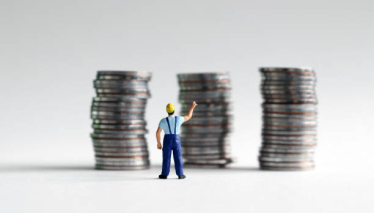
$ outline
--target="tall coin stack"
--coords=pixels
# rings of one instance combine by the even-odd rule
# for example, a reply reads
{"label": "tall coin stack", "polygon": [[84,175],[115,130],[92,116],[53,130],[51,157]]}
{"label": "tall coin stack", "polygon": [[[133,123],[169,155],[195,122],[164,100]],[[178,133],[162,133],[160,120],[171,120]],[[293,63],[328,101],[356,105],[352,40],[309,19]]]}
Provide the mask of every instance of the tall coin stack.
{"label": "tall coin stack", "polygon": [[181,139],[183,155],[186,166],[211,167],[224,167],[231,162],[229,136],[231,130],[232,122],[230,96],[231,86],[228,72],[217,72],[215,73],[183,74],[178,74],[178,78],[180,89],[179,100],[182,105],[181,113],[184,115],[188,113],[192,102],[196,101],[198,105],[195,109],[193,114],[193,118],[187,122],[183,124],[182,129]]}
{"label": "tall coin stack", "polygon": [[259,160],[261,169],[272,170],[302,170],[314,168],[314,153],[317,141],[317,132],[316,128],[317,124],[317,100],[315,91],[316,79],[316,75],[312,68],[271,68],[265,67],[260,69],[262,77],[261,90],[264,101],[262,105],[263,112],[262,146],[260,150]]}
{"label": "tall coin stack", "polygon": [[95,152],[96,166],[97,169],[115,170],[136,170],[149,168],[150,163],[148,150],[145,135],[147,132],[144,117],[147,100],[150,96],[150,92],[148,88],[148,83],[151,78],[151,72],[129,71],[98,71],[94,86],[97,96],[93,98],[91,110],[91,118],[94,120],[92,126],[94,131],[91,135]]}

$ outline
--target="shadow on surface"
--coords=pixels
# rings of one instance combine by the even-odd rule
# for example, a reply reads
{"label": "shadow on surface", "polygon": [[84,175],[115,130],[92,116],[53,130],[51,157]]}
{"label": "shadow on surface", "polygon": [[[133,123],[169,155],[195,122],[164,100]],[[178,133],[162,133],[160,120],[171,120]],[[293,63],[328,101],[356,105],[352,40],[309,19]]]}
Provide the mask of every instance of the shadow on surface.
{"label": "shadow on surface", "polygon": [[[184,170],[189,171],[189,170],[204,171],[219,171],[226,172],[241,171],[241,172],[245,171],[252,172],[256,172],[263,171],[258,167],[254,167],[236,166],[230,166],[222,168],[206,167],[184,166]],[[151,168],[156,169],[160,169],[161,172],[162,166],[163,165],[157,164],[156,165],[152,165]],[[170,166],[172,170],[174,169],[174,165],[172,165]]]}

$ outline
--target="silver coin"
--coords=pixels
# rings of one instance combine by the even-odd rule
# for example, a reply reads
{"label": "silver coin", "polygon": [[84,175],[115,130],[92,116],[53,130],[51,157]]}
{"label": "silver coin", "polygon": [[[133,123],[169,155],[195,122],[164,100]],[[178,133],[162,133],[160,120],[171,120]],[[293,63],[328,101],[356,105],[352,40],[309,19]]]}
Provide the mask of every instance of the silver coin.
{"label": "silver coin", "polygon": [[309,158],[301,159],[293,159],[277,158],[271,158],[263,157],[259,157],[259,161],[263,163],[265,162],[269,162],[271,163],[275,162],[282,163],[297,163],[303,160],[306,161],[312,161],[313,159],[313,157]]}
{"label": "silver coin", "polygon": [[270,119],[264,119],[263,117],[263,124],[271,126],[271,125],[276,126],[317,126],[317,120],[313,119],[309,120],[305,119],[285,119],[279,118],[281,119],[276,118]]}
{"label": "silver coin", "polygon": [[179,82],[202,81],[212,81],[229,80],[229,73],[227,72],[207,72],[205,73],[181,73],[177,75]]}
{"label": "silver coin", "polygon": [[264,140],[263,139],[262,144],[268,146],[273,145],[277,146],[286,145],[294,146],[309,147],[313,147],[317,145],[317,141],[272,141]]}
{"label": "silver coin", "polygon": [[267,85],[261,85],[260,88],[262,90],[289,90],[293,91],[302,90],[315,90],[315,85],[271,85],[265,86]]}
{"label": "silver coin", "polygon": [[191,152],[192,153],[196,152],[198,153],[202,153],[219,152],[223,152],[228,151],[230,150],[230,146],[212,146],[210,147],[183,147],[183,149],[182,150],[187,153]]}
{"label": "silver coin", "polygon": [[312,170],[314,169],[314,165],[312,166],[307,166],[291,167],[274,167],[262,165],[260,167],[261,170],[272,171],[307,171]]}
{"label": "silver coin", "polygon": [[227,141],[213,142],[203,142],[199,143],[193,142],[185,142],[183,140],[181,144],[182,148],[202,148],[213,147],[217,147],[230,146],[230,142],[228,139]]}
{"label": "silver coin", "polygon": [[142,170],[149,169],[150,167],[148,163],[148,165],[140,166],[108,166],[104,165],[96,164],[95,168],[101,170]]}
{"label": "silver coin", "polygon": [[316,81],[307,81],[295,80],[291,81],[279,80],[262,80],[261,83],[261,87],[274,86],[284,86],[282,87],[289,86],[313,86],[313,88],[316,84]]}
{"label": "silver coin", "polygon": [[91,115],[91,118],[97,120],[97,119],[110,120],[108,119],[117,120],[135,120],[144,119],[144,115],[139,115],[133,114],[135,115]]}
{"label": "silver coin", "polygon": [[109,70],[100,70],[96,72],[98,73],[96,74],[101,75],[117,75],[134,76],[143,76],[150,77],[152,76],[152,72],[144,71],[127,71]]}
{"label": "silver coin", "polygon": [[274,152],[276,153],[265,152],[261,150],[260,151],[260,157],[259,155],[261,161],[296,161],[313,160],[314,154],[314,152],[295,153],[284,153]]}
{"label": "silver coin", "polygon": [[222,133],[186,133],[182,132],[182,134],[180,136],[182,140],[185,138],[200,138],[198,139],[205,138],[219,138],[228,137],[230,133],[226,132]]}
{"label": "silver coin", "polygon": [[118,130],[135,130],[139,129],[141,130],[145,130],[146,126],[144,125],[106,125],[98,124],[94,124],[93,123],[92,128],[96,129],[109,130],[113,129]]}
{"label": "silver coin", "polygon": [[179,102],[182,104],[190,104],[192,102],[196,101],[198,103],[204,102],[205,103],[213,103],[211,104],[226,102],[228,102],[232,99],[229,97],[217,97],[213,98],[209,97],[203,98],[196,97],[198,98],[187,98],[179,99]]}
{"label": "silver coin", "polygon": [[262,77],[263,80],[269,81],[274,80],[279,81],[283,80],[284,81],[316,81],[316,77],[313,75],[306,75],[298,74],[298,75],[286,73],[262,73],[261,77]]}
{"label": "silver coin", "polygon": [[283,98],[284,99],[278,98],[276,99],[274,98],[270,99],[266,99],[265,102],[266,103],[271,103],[275,104],[279,103],[288,104],[293,104],[297,103],[304,104],[309,104],[313,103],[316,104],[318,103],[317,99],[312,98],[310,99],[305,98],[301,99]]}
{"label": "silver coin", "polygon": [[302,99],[300,100],[309,99],[317,99],[316,95],[314,94],[262,94],[262,98],[270,101],[271,103],[272,99],[280,100],[279,99],[293,100],[297,100]]}
{"label": "silver coin", "polygon": [[314,72],[314,69],[310,67],[261,67],[258,69],[262,72]]}
{"label": "silver coin", "polygon": [[182,141],[185,141],[189,143],[203,143],[207,142],[206,143],[210,142],[215,143],[223,142],[229,140],[229,137],[224,136],[222,137],[205,137],[201,138],[185,137],[180,137],[184,140]]}
{"label": "silver coin", "polygon": [[268,112],[264,112],[263,114],[263,118],[267,119],[271,119],[275,118],[280,119],[297,119],[310,120],[314,120],[318,117],[317,116],[316,114],[309,114],[311,113],[305,114],[298,114],[280,113]]}
{"label": "silver coin", "polygon": [[190,129],[182,129],[181,132],[182,135],[192,135],[205,134],[205,138],[206,137],[207,137],[206,135],[213,135],[218,134],[222,136],[224,134],[228,134],[232,132],[232,130],[230,129],[225,130],[223,129]]}
{"label": "silver coin", "polygon": [[230,153],[231,149],[229,148],[216,149],[212,149],[204,148],[206,149],[201,148],[201,150],[197,149],[195,149],[183,147],[182,151],[183,155],[208,155],[219,154],[223,154]]}
{"label": "silver coin", "polygon": [[306,150],[291,150],[275,149],[261,148],[260,151],[261,156],[263,154],[270,153],[282,155],[295,154],[304,154],[309,153],[307,154],[312,154],[314,153],[314,149]]}
{"label": "silver coin", "polygon": [[104,107],[113,108],[111,107],[118,108],[134,108],[145,109],[146,107],[146,102],[139,103],[135,102],[97,102],[93,101],[91,106],[94,107]]}
{"label": "silver coin", "polygon": [[280,71],[266,72],[265,70],[265,72],[261,72],[261,75],[265,77],[282,77],[286,78],[293,77],[301,77],[316,78],[316,76],[315,72],[303,72],[283,71],[278,72]]}
{"label": "silver coin", "polygon": [[144,139],[144,135],[125,134],[105,134],[91,133],[91,137],[95,139],[104,139],[108,140],[113,139],[124,139],[122,140],[131,139]]}
{"label": "silver coin", "polygon": [[232,127],[229,125],[225,126],[182,126],[182,131],[189,132],[207,133],[211,133],[222,132],[231,131]]}
{"label": "silver coin", "polygon": [[124,130],[106,130],[98,129],[94,129],[94,133],[99,134],[110,134],[127,135],[143,135],[148,133],[148,131],[144,129],[145,130],[126,130],[128,131]]}
{"label": "silver coin", "polygon": [[150,94],[150,90],[148,89],[120,89],[113,88],[109,89],[95,89],[98,94],[102,93],[117,94],[130,94],[128,95],[135,94],[144,94],[148,95]]}
{"label": "silver coin", "polygon": [[96,79],[99,80],[106,80],[123,81],[135,80],[138,81],[146,81],[146,82],[150,81],[150,78],[146,77],[135,76],[115,75],[97,75]]}
{"label": "silver coin", "polygon": [[146,152],[100,152],[96,151],[95,154],[96,156],[101,157],[138,157],[142,156],[143,157],[147,157],[149,155],[148,151]]}
{"label": "silver coin", "polygon": [[[194,112],[200,112],[198,111],[205,112],[223,111],[225,110],[232,110],[232,105],[230,104],[200,104],[199,102],[198,108],[197,106],[194,110]],[[186,112],[188,112],[190,108],[190,104],[183,104],[182,107],[181,111]]]}
{"label": "silver coin", "polygon": [[110,119],[121,120],[119,119],[128,120],[140,120],[144,119],[144,113],[136,113],[118,112],[111,112],[95,111],[91,111],[91,118],[94,119],[102,119],[106,120]]}
{"label": "silver coin", "polygon": [[145,120],[113,120],[98,119],[94,119],[93,121],[93,125],[99,124],[106,125],[144,125],[145,127],[146,123]]}
{"label": "silver coin", "polygon": [[317,98],[315,94],[292,94],[288,95],[276,94],[262,94],[262,98],[266,101],[264,102],[272,102],[273,98],[274,99],[277,101],[282,100],[291,101],[291,103],[301,100],[301,101],[308,100],[312,100],[310,99],[317,100]]}
{"label": "silver coin", "polygon": [[196,124],[221,124],[232,123],[233,119],[234,118],[230,115],[226,116],[210,117],[194,117],[194,118],[190,120],[183,124],[193,125]]}
{"label": "silver coin", "polygon": [[97,111],[114,112],[126,112],[141,113],[145,113],[145,108],[136,108],[120,107],[98,107],[92,106],[91,109],[91,111]]}
{"label": "silver coin", "polygon": [[96,161],[96,163],[100,165],[115,166],[134,166],[145,165],[149,165],[149,159],[147,158],[109,158],[95,157]]}
{"label": "silver coin", "polygon": [[93,98],[93,102],[101,102],[118,103],[124,102],[127,103],[145,104],[146,105],[147,101],[146,99],[137,97],[122,96],[120,97],[95,97]]}
{"label": "silver coin", "polygon": [[218,154],[206,155],[208,154],[200,155],[184,155],[183,158],[184,158],[188,161],[189,160],[212,160],[225,159],[230,158],[230,154],[228,153],[224,154]]}
{"label": "silver coin", "polygon": [[290,153],[297,153],[310,152],[314,152],[316,146],[304,146],[286,145],[273,145],[263,144],[260,149],[262,151],[267,152],[271,152]]}
{"label": "silver coin", "polygon": [[188,158],[188,156],[192,155],[192,156],[199,155],[205,155],[226,154],[230,152],[230,150],[226,151],[227,152],[223,151],[188,151],[182,150],[183,155],[186,156],[187,156],[186,158]]}
{"label": "silver coin", "polygon": [[122,98],[120,97],[129,98],[136,98],[147,99],[151,97],[150,94],[141,93],[131,94],[114,94],[104,93],[106,94],[102,93],[100,94],[96,93],[97,96],[100,97],[107,97]]}
{"label": "silver coin", "polygon": [[227,164],[232,162],[232,159],[220,159],[216,160],[189,160],[184,163],[187,164],[199,164],[206,165],[215,164],[213,165],[220,164]]}
{"label": "silver coin", "polygon": [[124,152],[139,153],[148,152],[148,150],[147,146],[139,147],[130,147],[124,146],[122,147],[109,148],[101,147],[94,147],[94,151],[99,152]]}
{"label": "silver coin", "polygon": [[286,89],[280,90],[281,89],[275,90],[265,89],[261,89],[261,94],[266,95],[284,95],[282,96],[289,95],[315,95],[316,93],[316,91],[314,90],[288,90],[290,89],[284,90]]}
{"label": "silver coin", "polygon": [[262,104],[262,106],[265,111],[285,112],[317,112],[317,106],[314,104],[285,104],[287,105],[281,104],[267,104],[266,103]]}
{"label": "silver coin", "polygon": [[311,127],[282,127],[272,126],[268,126],[264,125],[262,129],[264,130],[277,131],[317,131],[315,126]]}
{"label": "silver coin", "polygon": [[195,83],[184,83],[180,82],[179,84],[181,91],[194,91],[199,90],[199,91],[203,90],[208,90],[227,89],[231,89],[231,85],[229,80],[225,81],[219,81],[213,82],[199,83],[201,82]]}
{"label": "silver coin", "polygon": [[145,139],[136,141],[137,140],[104,140],[94,139],[93,141],[93,145],[96,147],[104,148],[113,147],[147,147],[147,142],[144,140]]}
{"label": "silver coin", "polygon": [[317,141],[317,139],[316,135],[300,135],[302,136],[296,135],[282,135],[278,136],[270,135],[265,135],[263,134],[262,136],[263,140],[280,141],[289,141],[289,142],[293,141],[297,142],[308,141]]}
{"label": "silver coin", "polygon": [[182,142],[183,143],[185,142],[187,144],[194,143],[198,144],[209,143],[224,143],[229,141],[229,137],[213,138],[205,137],[207,138],[191,138],[187,137],[185,138],[181,138],[183,139]]}
{"label": "silver coin", "polygon": [[179,93],[179,97],[180,99],[197,98],[197,99],[202,98],[215,98],[226,97],[230,97],[231,95],[231,94],[230,90],[223,90],[217,91],[218,90],[214,91],[182,91]]}
{"label": "silver coin", "polygon": [[262,133],[262,134],[269,135],[287,135],[285,136],[292,135],[316,135],[317,133],[317,131],[280,131],[264,130],[263,128]]}
{"label": "silver coin", "polygon": [[[196,112],[194,111],[193,115],[197,117],[200,116],[198,117],[214,116],[224,116],[231,115],[231,112],[227,110],[223,110],[221,111],[206,112],[200,111],[196,111]],[[182,111],[181,114],[188,114],[188,111]]]}
{"label": "silver coin", "polygon": [[122,117],[120,116],[128,118],[135,117],[133,118],[142,117],[144,116],[144,112],[138,112],[140,111],[134,112],[127,112],[113,111],[115,112],[107,111],[91,111],[91,115],[97,115],[108,116],[112,116],[117,117],[115,116]]}
{"label": "silver coin", "polygon": [[122,81],[104,80],[94,80],[94,88],[99,88],[103,89],[105,88],[107,89],[112,88],[133,89],[148,89],[148,83],[143,81]]}
{"label": "silver coin", "polygon": [[213,147],[217,147],[230,146],[230,142],[228,139],[227,141],[215,142],[200,142],[202,143],[186,142],[182,141],[181,145],[183,149],[184,148],[198,148]]}
{"label": "silver coin", "polygon": [[150,81],[151,79],[152,74],[151,72],[139,71],[99,71],[98,70],[96,79],[103,79],[112,80],[116,79],[127,80],[133,80],[146,81]]}
{"label": "silver coin", "polygon": [[202,164],[198,164],[192,163],[187,161],[184,165],[185,168],[191,168],[208,169],[221,169],[230,167],[227,165],[229,164],[208,164],[206,165]]}
{"label": "silver coin", "polygon": [[260,166],[274,167],[281,168],[285,167],[283,168],[301,167],[299,168],[308,167],[314,167],[314,162],[312,161],[294,162],[278,162],[264,161],[260,161]]}

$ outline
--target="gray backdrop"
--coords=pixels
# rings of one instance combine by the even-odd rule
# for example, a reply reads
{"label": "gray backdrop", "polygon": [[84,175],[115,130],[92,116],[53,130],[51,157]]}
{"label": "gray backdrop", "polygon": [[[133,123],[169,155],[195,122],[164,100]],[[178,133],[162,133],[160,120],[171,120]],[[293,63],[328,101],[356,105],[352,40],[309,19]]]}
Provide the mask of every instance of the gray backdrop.
{"label": "gray backdrop", "polygon": [[374,75],[372,70],[374,65],[374,21],[373,4],[372,0],[346,1],[339,0],[303,1],[240,1],[230,0],[194,1],[25,1],[1,0],[0,5],[0,57],[1,75],[0,79],[1,111],[0,158],[2,162],[23,162],[40,161],[45,162],[68,161],[94,163],[93,152],[89,135],[91,122],[89,116],[89,110],[94,91],[92,83],[97,70],[104,69],[153,71],[153,78],[150,84],[152,95],[147,108],[148,138],[152,164],[161,163],[161,153],[156,149],[155,132],[159,120],[166,115],[164,106],[169,102],[177,104],[178,88],[176,74],[182,72],[219,71],[230,71],[233,85],[234,121],[235,132],[232,138],[232,152],[238,164],[255,167],[260,142],[261,116],[260,77],[258,66],[309,66],[315,68],[318,79],[317,92],[319,99],[319,143],[316,159],[318,168],[347,167],[351,169],[372,167],[374,142],[372,138],[374,113]]}

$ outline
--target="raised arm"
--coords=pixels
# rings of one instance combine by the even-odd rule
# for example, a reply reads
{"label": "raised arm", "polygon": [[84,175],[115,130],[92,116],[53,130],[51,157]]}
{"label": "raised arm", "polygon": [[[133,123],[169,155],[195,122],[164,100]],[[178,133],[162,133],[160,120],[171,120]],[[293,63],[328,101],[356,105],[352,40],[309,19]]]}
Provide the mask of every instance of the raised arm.
{"label": "raised arm", "polygon": [[158,149],[162,149],[161,140],[161,132],[162,130],[159,126],[156,132],[157,146]]}
{"label": "raised arm", "polygon": [[195,101],[191,104],[191,106],[187,114],[187,115],[184,116],[184,121],[187,121],[192,118],[193,114],[193,111],[194,109],[197,105]]}

